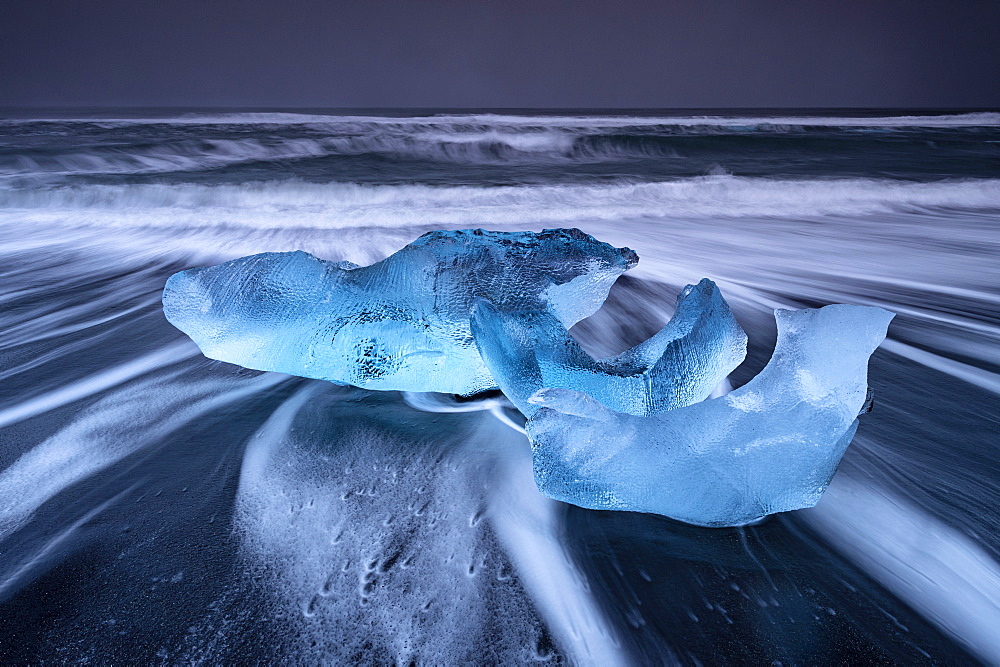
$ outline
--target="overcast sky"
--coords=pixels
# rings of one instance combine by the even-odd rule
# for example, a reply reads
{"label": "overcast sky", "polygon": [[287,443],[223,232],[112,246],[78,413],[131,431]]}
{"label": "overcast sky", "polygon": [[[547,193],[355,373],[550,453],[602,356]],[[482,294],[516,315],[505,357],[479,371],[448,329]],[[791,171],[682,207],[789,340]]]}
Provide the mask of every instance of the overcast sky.
{"label": "overcast sky", "polygon": [[0,106],[30,105],[51,106],[458,107],[662,107],[1000,107],[1000,0],[744,0],[613,1],[487,0],[443,1],[311,0],[0,0]]}

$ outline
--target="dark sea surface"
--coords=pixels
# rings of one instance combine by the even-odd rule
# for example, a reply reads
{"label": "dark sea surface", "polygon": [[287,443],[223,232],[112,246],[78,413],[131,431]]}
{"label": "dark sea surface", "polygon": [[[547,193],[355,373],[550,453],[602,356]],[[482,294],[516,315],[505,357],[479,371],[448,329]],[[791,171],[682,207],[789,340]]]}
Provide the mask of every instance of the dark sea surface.
{"label": "dark sea surface", "polygon": [[[0,110],[0,663],[316,663],[829,664],[1000,663],[1000,113],[988,111],[361,111],[107,110]],[[678,291],[706,276],[716,281],[751,339],[748,359],[730,378],[739,387],[764,366],[774,344],[773,309],[841,303],[879,305],[898,314],[869,368],[875,403],[820,505],[737,529],[700,529],[651,515],[583,510],[545,499],[532,486],[529,446],[496,398],[458,403],[446,397],[373,392],[211,362],[161,315],[160,291],[171,272],[257,252],[303,249],[330,260],[377,261],[429,230],[476,227],[503,230],[578,227],[604,241],[637,250],[641,263],[616,284],[604,308],[572,331],[593,352],[618,352],[652,334],[669,318]]]}

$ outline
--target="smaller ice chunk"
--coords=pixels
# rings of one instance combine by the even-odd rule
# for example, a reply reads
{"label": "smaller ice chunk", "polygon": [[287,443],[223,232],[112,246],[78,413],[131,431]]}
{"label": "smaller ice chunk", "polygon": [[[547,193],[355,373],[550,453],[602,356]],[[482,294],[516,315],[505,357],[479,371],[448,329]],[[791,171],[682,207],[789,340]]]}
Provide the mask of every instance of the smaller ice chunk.
{"label": "smaller ice chunk", "polygon": [[832,305],[817,309],[775,311],[779,337],[771,361],[752,381],[724,396],[650,416],[634,416],[612,411],[587,394],[567,389],[543,389],[529,399],[541,408],[527,421],[526,430],[531,440],[536,484],[544,495],[587,508],[650,512],[702,526],[739,526],[773,513],[812,506],[818,502],[852,438],[867,398],[867,365],[869,357],[884,338],[893,313],[875,307]]}
{"label": "smaller ice chunk", "polygon": [[539,232],[499,232],[478,230],[431,231],[382,261],[363,267],[347,262],[327,262],[304,252],[266,253],[238,259],[217,266],[191,269],[173,275],[164,287],[164,314],[172,324],[189,335],[208,357],[260,370],[276,371],[373,389],[469,394],[497,387],[475,346],[469,327],[474,301],[485,297],[501,309],[547,310],[563,326],[569,326],[597,311],[615,280],[638,261],[634,251],[605,244],[577,229],[556,229]]}
{"label": "smaller ice chunk", "polygon": [[528,399],[541,388],[564,388],[585,392],[611,410],[632,415],[655,414],[705,399],[745,357],[747,338],[715,284],[708,278],[695,285],[689,285],[679,294],[677,309],[672,319],[660,332],[624,353],[596,361],[586,353],[557,318],[547,311],[522,312],[504,311],[485,301],[480,302],[473,315],[472,331],[481,354],[501,390],[528,417],[539,408]]}

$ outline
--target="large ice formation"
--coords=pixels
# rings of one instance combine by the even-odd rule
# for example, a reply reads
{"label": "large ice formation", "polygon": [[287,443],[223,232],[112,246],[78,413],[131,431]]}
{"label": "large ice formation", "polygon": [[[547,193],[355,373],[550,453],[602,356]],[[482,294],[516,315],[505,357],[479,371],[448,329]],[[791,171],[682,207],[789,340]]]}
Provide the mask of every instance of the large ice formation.
{"label": "large ice formation", "polygon": [[540,407],[528,421],[526,429],[532,444],[535,482],[544,495],[583,507],[656,513],[697,525],[729,526],[746,524],[771,513],[813,506],[821,497],[857,427],[857,417],[867,398],[867,360],[884,337],[893,314],[876,307],[832,305],[817,309],[775,311],[779,339],[771,361],[752,381],[727,395],[650,416],[635,416],[612,411],[585,393],[563,388],[545,388],[529,399]]}
{"label": "large ice formation", "polygon": [[564,388],[585,392],[613,411],[634,415],[652,414],[704,400],[745,357],[747,339],[714,282],[704,278],[698,285],[688,285],[680,294],[675,315],[660,332],[631,349],[611,358],[596,360],[588,355],[553,314],[547,311],[505,311],[486,301],[480,302],[473,316],[472,331],[484,361],[504,394],[528,417],[539,408],[528,399],[542,388]]}
{"label": "large ice formation", "polygon": [[164,310],[170,322],[188,334],[209,357],[260,370],[271,370],[374,389],[470,394],[499,386],[526,416],[536,484],[544,495],[587,508],[652,512],[702,526],[743,525],[771,513],[813,506],[823,493],[854,433],[867,396],[867,360],[884,337],[892,314],[879,308],[842,305],[796,311],[777,310],[778,342],[770,363],[747,385],[717,399],[703,400],[744,359],[747,339],[715,284],[707,279],[682,291],[674,317],[660,332],[619,356],[594,360],[569,335],[567,328],[598,310],[615,280],[638,261],[634,251],[603,244],[577,229],[536,232],[432,231],[382,261],[366,267],[325,261],[303,252],[267,253],[174,274],[164,288]]}
{"label": "large ice formation", "polygon": [[237,259],[220,265],[183,271],[169,278],[163,294],[164,312],[171,323],[189,335],[208,357],[260,370],[269,370],[381,390],[428,391],[469,394],[497,387],[474,344],[470,328],[471,311],[478,298],[490,301],[499,311],[520,310],[546,312],[566,328],[599,309],[616,278],[638,262],[634,251],[605,244],[576,229],[557,229],[540,232],[431,231],[386,259],[366,267],[321,260],[305,252],[267,253]]}

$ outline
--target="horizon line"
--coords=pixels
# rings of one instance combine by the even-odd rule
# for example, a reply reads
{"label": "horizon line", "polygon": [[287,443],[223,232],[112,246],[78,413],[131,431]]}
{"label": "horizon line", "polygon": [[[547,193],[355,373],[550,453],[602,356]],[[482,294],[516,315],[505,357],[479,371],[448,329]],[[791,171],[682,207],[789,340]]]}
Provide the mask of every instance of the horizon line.
{"label": "horizon line", "polygon": [[897,110],[991,112],[1000,112],[1000,107],[956,106],[952,107],[930,106],[752,106],[745,107],[731,106],[652,107],[636,106],[625,107],[539,106],[494,107],[486,106],[282,106],[260,105],[73,105],[31,104],[27,105],[0,105],[0,110],[51,109],[75,109],[79,110],[128,109],[144,110],[161,109],[207,109],[276,110],[310,110],[351,111],[381,109],[388,110],[423,111],[437,110],[458,111],[678,111],[774,110],[781,111],[836,110],[843,111],[870,111]]}

